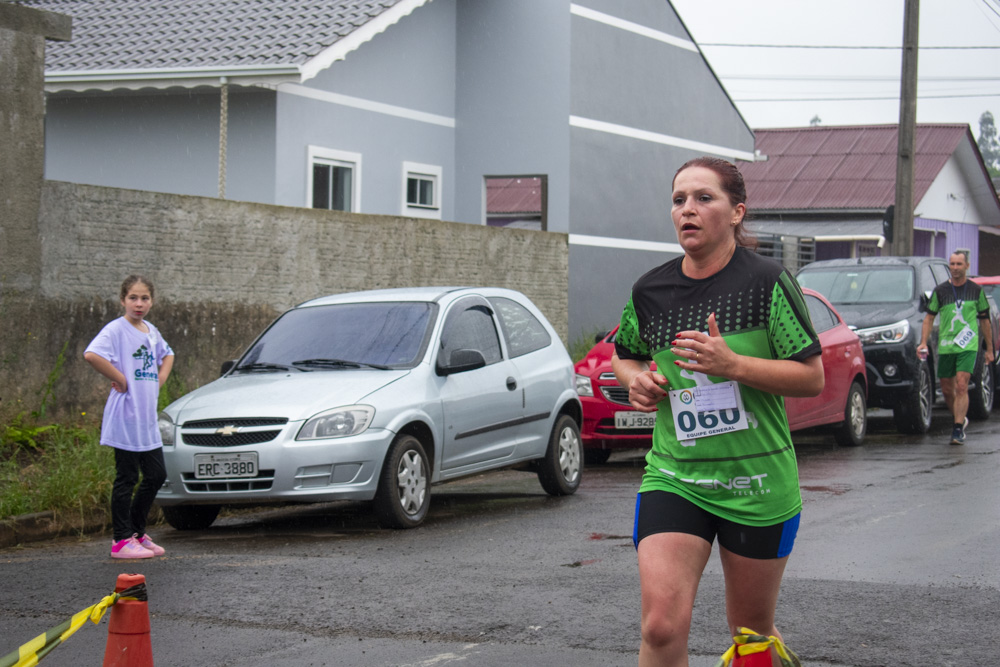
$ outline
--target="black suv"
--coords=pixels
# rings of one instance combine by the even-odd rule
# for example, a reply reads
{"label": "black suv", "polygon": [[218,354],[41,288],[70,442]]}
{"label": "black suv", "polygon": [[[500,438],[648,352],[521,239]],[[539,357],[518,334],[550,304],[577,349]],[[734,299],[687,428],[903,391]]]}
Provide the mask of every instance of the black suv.
{"label": "black suv", "polygon": [[[804,266],[796,276],[800,284],[818,291],[834,304],[844,320],[861,338],[866,360],[868,383],[868,406],[891,408],[898,431],[906,433],[923,433],[928,431],[931,421],[931,409],[935,399],[937,321],[929,343],[930,355],[927,362],[920,362],[916,351],[930,293],[936,285],[951,278],[947,260],[930,257],[868,257],[817,261]],[[985,342],[982,342],[979,357],[969,389],[969,418],[987,419],[993,406],[993,367],[984,363]]]}

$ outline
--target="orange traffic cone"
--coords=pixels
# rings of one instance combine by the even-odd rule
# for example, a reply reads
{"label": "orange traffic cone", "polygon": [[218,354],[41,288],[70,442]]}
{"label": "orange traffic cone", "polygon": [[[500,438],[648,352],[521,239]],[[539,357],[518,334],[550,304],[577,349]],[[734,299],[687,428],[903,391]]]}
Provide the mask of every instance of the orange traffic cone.
{"label": "orange traffic cone", "polygon": [[153,662],[150,635],[150,624],[145,592],[145,577],[140,574],[119,574],[114,592],[120,593],[139,586],[141,594],[132,596],[140,599],[123,599],[130,595],[127,593],[112,606],[109,624],[109,631],[103,667],[153,667]]}

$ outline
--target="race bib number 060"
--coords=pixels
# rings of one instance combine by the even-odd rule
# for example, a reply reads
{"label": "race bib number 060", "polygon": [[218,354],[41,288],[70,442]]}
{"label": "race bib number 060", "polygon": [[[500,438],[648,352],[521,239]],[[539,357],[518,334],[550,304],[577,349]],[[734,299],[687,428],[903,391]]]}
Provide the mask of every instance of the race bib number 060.
{"label": "race bib number 060", "polygon": [[740,430],[748,428],[748,423],[737,383],[731,381],[710,386],[668,391],[677,439],[682,442]]}

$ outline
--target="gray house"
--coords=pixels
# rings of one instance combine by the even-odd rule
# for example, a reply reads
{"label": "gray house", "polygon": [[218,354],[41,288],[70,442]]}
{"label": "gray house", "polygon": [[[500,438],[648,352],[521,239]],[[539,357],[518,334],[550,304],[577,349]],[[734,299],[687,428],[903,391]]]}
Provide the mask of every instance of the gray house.
{"label": "gray house", "polygon": [[[671,177],[681,162],[706,153],[734,160],[753,160],[755,138],[667,0],[299,0],[200,0],[196,2],[113,0],[26,0],[20,4],[73,16],[73,41],[49,46],[46,57],[46,179],[304,207],[315,207],[537,229],[568,234],[570,246],[570,339],[613,325],[635,277],[679,252],[669,218]],[[507,200],[490,202],[487,194],[507,192]],[[531,196],[511,202],[518,191]]]}

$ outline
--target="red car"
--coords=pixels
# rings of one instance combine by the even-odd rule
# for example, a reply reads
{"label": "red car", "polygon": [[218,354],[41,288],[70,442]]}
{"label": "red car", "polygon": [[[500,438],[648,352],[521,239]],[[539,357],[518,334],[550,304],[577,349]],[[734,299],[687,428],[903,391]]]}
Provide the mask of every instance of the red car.
{"label": "red car", "polygon": [[[834,425],[833,435],[840,445],[859,446],[864,438],[867,422],[867,382],[864,356],[860,339],[843,321],[838,313],[822,295],[810,289],[803,289],[812,320],[821,340],[825,379],[824,391],[818,396],[809,398],[786,398],[786,410],[791,431],[823,425]],[[581,430],[586,461],[590,463],[604,463],[615,449],[645,448],[649,446],[655,414],[635,411],[628,402],[628,391],[617,382],[611,367],[616,329],[600,339],[584,358],[575,365],[577,390],[583,406],[583,424]]]}

